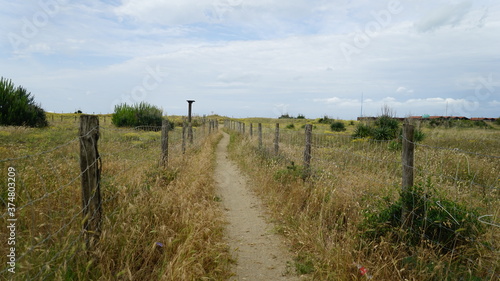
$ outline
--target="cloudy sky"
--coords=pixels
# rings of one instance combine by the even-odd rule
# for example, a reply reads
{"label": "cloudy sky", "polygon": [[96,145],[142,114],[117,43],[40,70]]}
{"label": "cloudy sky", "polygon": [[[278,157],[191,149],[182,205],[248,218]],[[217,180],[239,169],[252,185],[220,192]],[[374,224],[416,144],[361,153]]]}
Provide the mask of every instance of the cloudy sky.
{"label": "cloudy sky", "polygon": [[277,117],[285,113],[315,118],[327,115],[334,118],[353,119],[361,114],[361,106],[365,116],[379,114],[383,105],[389,105],[398,116],[417,115],[457,115],[471,117],[500,117],[500,2],[496,0],[436,0],[432,1],[398,0],[130,0],[85,1],[59,0],[19,1],[1,0],[0,75],[28,89],[45,110],[59,112],[112,113],[114,105],[125,102],[129,104],[145,101],[161,107],[170,115],[187,114],[187,99],[195,99],[194,112],[200,115],[213,113],[237,117]]}

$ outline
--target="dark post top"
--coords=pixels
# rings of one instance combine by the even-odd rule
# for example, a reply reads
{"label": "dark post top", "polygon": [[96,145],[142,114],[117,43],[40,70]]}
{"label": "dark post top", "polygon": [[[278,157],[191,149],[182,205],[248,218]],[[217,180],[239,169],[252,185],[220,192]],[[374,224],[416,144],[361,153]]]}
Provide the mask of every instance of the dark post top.
{"label": "dark post top", "polygon": [[188,120],[189,124],[191,122],[192,108],[192,103],[196,101],[194,100],[187,100],[188,104],[189,104],[188,107]]}

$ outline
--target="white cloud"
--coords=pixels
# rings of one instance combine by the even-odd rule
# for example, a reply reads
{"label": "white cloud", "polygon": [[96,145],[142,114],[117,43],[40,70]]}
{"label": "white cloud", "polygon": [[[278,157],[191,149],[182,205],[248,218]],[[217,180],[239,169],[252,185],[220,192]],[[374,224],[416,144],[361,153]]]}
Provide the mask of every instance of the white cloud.
{"label": "white cloud", "polygon": [[445,26],[452,27],[459,25],[470,11],[472,5],[471,1],[467,0],[460,3],[446,5],[438,9],[431,13],[420,21],[415,24],[416,29],[420,32],[424,32],[433,31]]}
{"label": "white cloud", "polygon": [[[473,102],[474,92],[482,76],[487,82],[493,74],[492,87],[498,87],[498,52],[495,47],[500,45],[500,4],[482,0],[457,2],[441,7],[444,2],[400,1],[404,9],[391,17],[391,23],[370,40],[370,44],[352,56],[351,62],[346,61],[339,47],[342,42],[352,42],[353,36],[374,19],[373,13],[387,8],[387,2],[340,0],[336,1],[308,0],[201,0],[171,1],[149,0],[139,1],[125,0],[109,2],[96,1],[82,2],[66,1],[60,12],[24,46],[16,56],[5,36],[0,39],[0,71],[17,83],[28,87],[47,108],[58,112],[75,110],[76,104],[89,112],[107,112],[113,100],[130,94],[135,87],[142,84],[148,67],[155,69],[157,65],[168,74],[155,90],[148,92],[146,99],[172,111],[182,109],[185,97],[194,97],[197,101],[196,108],[244,117],[260,114],[270,116],[290,110],[290,114],[302,113],[309,117],[328,115],[344,118],[355,118],[359,113],[362,92],[365,115],[378,113],[384,103],[394,107],[398,114],[445,114],[446,108],[478,116],[498,115],[496,94],[482,89],[479,104]],[[22,31],[22,17],[31,17],[39,8],[37,4],[27,1],[16,2],[0,0],[0,5],[11,8],[0,29],[5,35],[11,30]],[[101,102],[97,104],[82,99],[87,92],[102,96]],[[73,103],[63,101],[69,92],[74,98]]]}
{"label": "white cloud", "polygon": [[407,89],[406,87],[401,87],[403,86],[399,87],[396,90],[397,93],[410,94],[411,94],[415,91],[411,89]]}

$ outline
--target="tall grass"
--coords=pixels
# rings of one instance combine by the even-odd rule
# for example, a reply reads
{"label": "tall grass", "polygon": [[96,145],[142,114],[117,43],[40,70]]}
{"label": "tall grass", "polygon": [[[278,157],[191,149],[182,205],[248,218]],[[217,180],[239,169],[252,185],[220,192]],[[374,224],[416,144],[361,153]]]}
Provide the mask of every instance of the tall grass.
{"label": "tall grass", "polygon": [[[352,139],[342,134],[314,135],[313,143],[312,177],[305,181],[300,173],[303,148],[303,135],[291,130],[281,130],[280,156],[271,154],[272,132],[264,133],[264,148],[256,148],[256,137],[251,139],[232,132],[231,155],[251,176],[255,183],[254,187],[265,199],[279,225],[278,230],[287,237],[297,255],[296,263],[300,269],[305,263],[313,268],[310,273],[312,280],[357,280],[361,277],[357,266],[361,265],[368,269],[368,274],[377,280],[498,280],[500,270],[498,249],[500,238],[498,228],[479,223],[477,217],[463,217],[483,227],[484,233],[463,245],[448,246],[452,251],[442,251],[443,246],[431,241],[410,245],[403,234],[404,228],[396,228],[377,239],[366,238],[366,228],[360,227],[366,219],[367,212],[375,212],[388,207],[399,200],[401,177],[401,151],[389,150],[387,142],[376,142],[363,139]],[[482,215],[491,214],[490,220],[498,223],[500,214],[499,203],[498,159],[464,152],[468,151],[486,155],[500,155],[499,130],[461,129],[425,129],[426,139],[416,147],[416,183],[429,183],[434,186],[437,198],[445,198],[440,203],[442,208],[435,204],[431,207],[447,220],[452,220],[447,213],[454,211],[454,204],[448,204],[446,200],[477,211]],[[423,192],[427,193],[429,185],[425,185]],[[474,212],[468,211],[469,216],[476,216]]]}
{"label": "tall grass", "polygon": [[[160,154],[160,132],[148,132],[117,128],[110,125],[102,125],[99,147],[103,165],[101,183],[103,202],[103,231],[96,249],[89,253],[85,252],[81,228],[82,223],[77,130],[72,117],[45,129],[36,129],[17,127],[0,127],[0,159],[23,157],[27,155],[31,157],[0,162],[0,171],[6,171],[8,166],[16,166],[18,183],[16,203],[18,210],[17,247],[18,259],[16,274],[1,272],[0,279],[9,278],[13,280],[223,280],[229,276],[230,255],[223,239],[224,224],[218,204],[214,199],[214,181],[212,174],[215,163],[215,146],[218,136],[203,138],[201,130],[195,132],[196,146],[182,154],[179,141],[180,129],[170,133],[171,147],[169,166],[165,169],[159,167]],[[6,265],[7,247],[0,247],[2,271]],[[0,240],[7,241],[7,232],[1,231]],[[0,178],[0,185],[5,186],[6,175]],[[2,215],[7,210],[2,203]],[[2,193],[2,201],[7,195]]]}

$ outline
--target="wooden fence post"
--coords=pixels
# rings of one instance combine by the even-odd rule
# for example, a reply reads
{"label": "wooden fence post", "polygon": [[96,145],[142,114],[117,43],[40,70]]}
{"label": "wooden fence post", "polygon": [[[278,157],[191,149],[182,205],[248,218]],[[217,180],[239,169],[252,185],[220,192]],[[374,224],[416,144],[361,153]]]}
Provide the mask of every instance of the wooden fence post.
{"label": "wooden fence post", "polygon": [[186,122],[184,119],[183,123],[182,132],[182,153],[185,154],[186,148]]}
{"label": "wooden fence post", "polygon": [[99,239],[101,228],[102,208],[101,204],[100,183],[101,161],[98,151],[97,143],[99,138],[99,121],[97,116],[87,115],[81,115],[80,120],[80,128],[79,132],[80,144],[80,159],[83,215],[83,227],[85,243],[88,251],[92,250]]}
{"label": "wooden fence post", "polygon": [[[403,126],[402,153],[402,196],[405,196],[409,188],[413,187],[414,183],[414,126],[410,124],[405,123]],[[402,209],[402,216],[401,218],[404,225],[411,225],[412,220],[408,213],[414,206],[403,204]]]}
{"label": "wooden fence post", "polygon": [[193,131],[192,122],[189,122],[188,127],[188,137],[190,145],[192,145],[194,140]]}
{"label": "wooden fence post", "polygon": [[168,166],[168,141],[169,137],[168,134],[170,127],[168,119],[164,119],[162,122],[161,141],[162,156],[161,157],[161,164],[164,168]]}
{"label": "wooden fence post", "polygon": [[305,175],[306,177],[310,175],[310,168],[311,156],[312,136],[312,125],[310,124],[306,124],[305,129],[305,142],[304,159],[304,163]]}
{"label": "wooden fence post", "polygon": [[276,123],[275,133],[274,144],[274,154],[277,155],[278,155],[279,151],[279,138],[280,134],[279,129],[279,123]]}
{"label": "wooden fence post", "polygon": [[260,149],[263,145],[262,132],[262,124],[260,123],[258,123],[258,144]]}
{"label": "wooden fence post", "polygon": [[250,132],[250,138],[254,137],[253,136],[253,123],[250,123],[250,130],[249,128]]}

